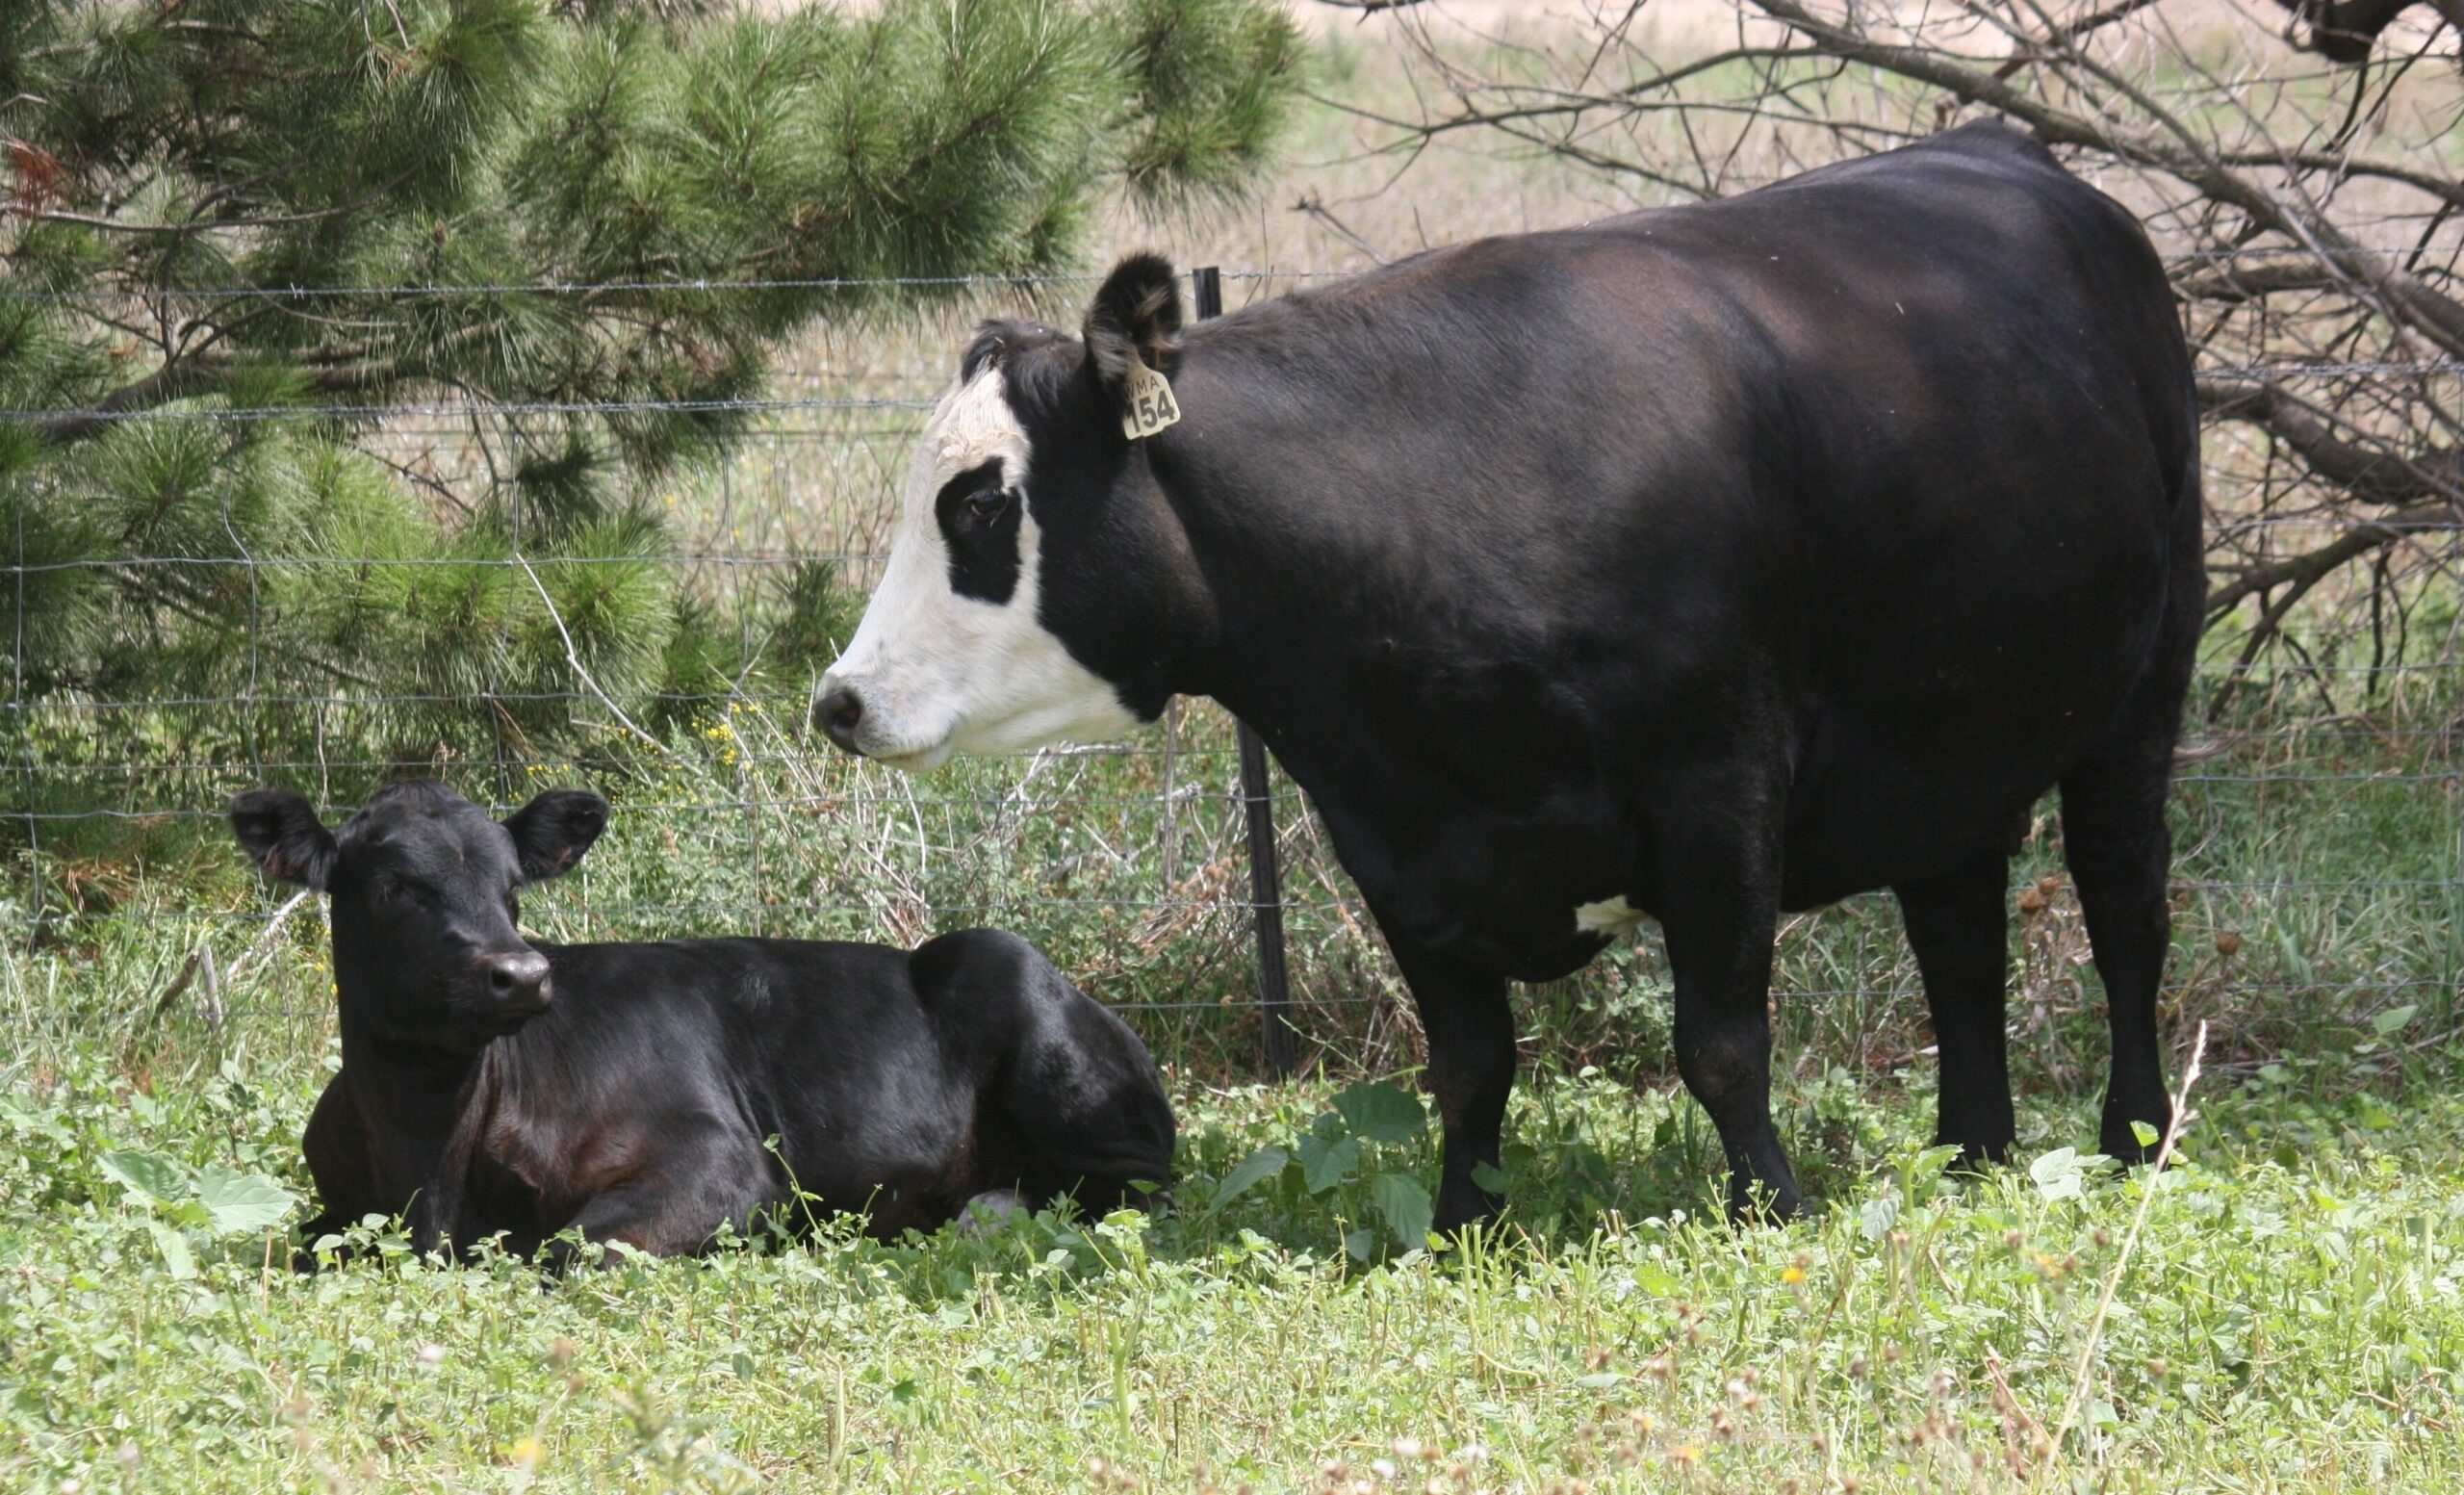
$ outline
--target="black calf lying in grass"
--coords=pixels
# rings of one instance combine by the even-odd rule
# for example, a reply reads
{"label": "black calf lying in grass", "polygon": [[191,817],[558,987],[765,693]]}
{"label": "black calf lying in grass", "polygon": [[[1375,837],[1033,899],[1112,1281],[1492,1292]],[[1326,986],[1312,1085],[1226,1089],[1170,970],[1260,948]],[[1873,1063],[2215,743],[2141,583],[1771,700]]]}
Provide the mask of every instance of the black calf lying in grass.
{"label": "black calf lying in grass", "polygon": [[1149,1054],[1137,1037],[1017,937],[980,929],[942,936],[911,952],[874,945],[739,939],[563,945],[526,942],[516,930],[516,888],[571,870],[604,827],[607,805],[587,791],[549,791],[500,824],[442,785],[411,782],[387,787],[334,833],[295,792],[252,790],[231,807],[237,837],[265,874],[328,892],[344,1063],[316,1106],[303,1144],[325,1211],[303,1228],[309,1242],[374,1214],[409,1213],[416,1246],[474,1243],[498,1232],[525,1255],[565,1229],[662,1254],[697,1251],[727,1224],[743,1232],[759,1214],[800,1221],[808,1196],[820,1212],[865,1211],[877,1235],[943,1224],[978,1194],[1013,1190],[1037,1205],[1067,1193],[1091,1209],[1138,1199],[1134,1185],[1168,1180],[1175,1125]]}

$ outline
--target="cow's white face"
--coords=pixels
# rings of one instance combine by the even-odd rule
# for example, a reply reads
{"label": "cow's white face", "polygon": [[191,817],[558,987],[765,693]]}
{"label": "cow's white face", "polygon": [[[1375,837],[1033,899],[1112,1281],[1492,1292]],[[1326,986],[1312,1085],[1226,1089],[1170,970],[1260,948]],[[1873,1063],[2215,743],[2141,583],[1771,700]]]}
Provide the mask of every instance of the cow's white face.
{"label": "cow's white face", "polygon": [[1094,740],[1116,736],[1138,723],[1112,684],[1084,667],[1039,619],[1040,532],[1027,503],[1029,435],[1008,403],[1001,369],[986,365],[945,396],[929,422],[909,472],[903,512],[885,575],[845,655],[818,684],[814,719],[839,745],[910,771],[929,771],[955,753],[1013,753],[1062,740]]}

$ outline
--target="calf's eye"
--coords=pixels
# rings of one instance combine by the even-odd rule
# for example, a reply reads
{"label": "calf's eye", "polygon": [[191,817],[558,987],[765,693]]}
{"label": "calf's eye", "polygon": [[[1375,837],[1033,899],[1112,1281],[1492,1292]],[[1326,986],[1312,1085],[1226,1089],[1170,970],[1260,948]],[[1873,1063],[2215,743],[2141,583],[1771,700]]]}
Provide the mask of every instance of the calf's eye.
{"label": "calf's eye", "polygon": [[990,521],[999,517],[1009,506],[1013,498],[1012,490],[1004,488],[986,488],[971,494],[966,501],[966,508],[971,516],[981,521]]}

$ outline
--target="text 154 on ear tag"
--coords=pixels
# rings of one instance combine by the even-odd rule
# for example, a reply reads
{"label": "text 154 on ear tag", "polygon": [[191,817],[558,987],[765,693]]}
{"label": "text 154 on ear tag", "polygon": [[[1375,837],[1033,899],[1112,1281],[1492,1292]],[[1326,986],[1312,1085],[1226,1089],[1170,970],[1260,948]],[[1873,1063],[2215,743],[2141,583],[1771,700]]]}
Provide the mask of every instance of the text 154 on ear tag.
{"label": "text 154 on ear tag", "polygon": [[1126,404],[1122,425],[1125,436],[1133,440],[1149,436],[1176,423],[1181,417],[1169,384],[1165,376],[1133,357],[1123,390]]}

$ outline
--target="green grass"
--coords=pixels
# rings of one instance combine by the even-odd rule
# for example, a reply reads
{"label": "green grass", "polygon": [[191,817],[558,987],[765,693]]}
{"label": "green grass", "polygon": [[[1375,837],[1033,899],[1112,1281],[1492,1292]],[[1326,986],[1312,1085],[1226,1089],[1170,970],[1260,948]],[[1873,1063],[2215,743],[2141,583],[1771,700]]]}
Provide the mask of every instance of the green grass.
{"label": "green grass", "polygon": [[[1518,994],[1527,1068],[1512,1120],[1511,1212],[1496,1236],[1444,1262],[1411,1247],[1416,1200],[1435,1179],[1434,1139],[1364,1074],[1414,1091],[1419,1036],[1389,962],[1298,803],[1280,804],[1298,1018],[1320,1073],[1261,1089],[1229,724],[1201,702],[1126,753],[958,765],[923,783],[811,750],[787,689],[676,707],[659,754],[586,733],[573,750],[534,751],[481,718],[441,742],[358,705],[309,714],[69,702],[12,721],[31,809],[77,812],[8,840],[0,958],[0,1489],[2464,1489],[2464,1089],[2456,1061],[2464,965],[2464,813],[2454,774],[2461,670],[2415,668],[2364,690],[2355,598],[2323,589],[2296,625],[2321,674],[2265,669],[2210,722],[2214,677],[2194,711],[2203,747],[2176,795],[2176,932],[2165,1011],[2175,1073],[2198,1021],[2211,1031],[2187,1165],[2164,1176],[2128,1262],[2121,1251],[2148,1181],[2062,1165],[2092,1145],[2107,1049],[2098,992],[2049,808],[2015,867],[2012,1036],[2025,1166],[1980,1180],[1943,1178],[1928,1154],[1935,1073],[1913,971],[1886,896],[1789,919],[1776,967],[1779,1122],[1820,1214],[1784,1231],[1720,1224],[1716,1146],[1669,1070],[1666,965],[1655,941],[1613,951],[1579,977]],[[398,1253],[308,1279],[271,1269],[306,1193],[297,1135],[334,1052],[322,919],[249,880],[217,812],[261,779],[353,800],[399,763],[425,764],[480,798],[588,781],[618,806],[585,870],[525,900],[530,927],[564,940],[735,932],[900,940],[979,921],[1017,927],[1135,1022],[1167,1064],[1186,1137],[1174,1212],[1145,1224],[1035,1221],[988,1241],[822,1242],[543,1281],[517,1263],[435,1271]],[[1230,268],[1356,269],[1360,255],[1285,203],[1312,192],[1384,253],[1626,207],[1629,190],[1526,158],[1438,149],[1394,191],[1365,130],[1322,111],[1256,219],[1116,225],[1116,239]],[[672,496],[679,550],[779,562],[694,569],[694,595],[743,629],[800,555],[876,553],[887,529],[911,411],[784,420]],[[818,332],[782,394],[929,395],[975,317],[1030,300],[1004,292],[881,326]],[[2435,591],[2411,620],[2412,664],[2452,659],[2452,598]],[[1332,83],[1400,100],[1391,64],[1354,54]],[[401,460],[470,461],[457,434],[401,431]],[[1074,325],[1085,285],[1034,297],[1039,315]],[[2230,451],[2216,452],[2220,509],[2237,502]]]}
{"label": "green grass", "polygon": [[1411,1464],[1411,1488],[1670,1487],[2453,1489],[2464,1483],[2464,1100],[2457,1085],[2458,848],[2451,680],[2436,675],[2366,711],[2322,721],[2290,677],[2238,700],[2176,794],[2176,936],[2166,1008],[2176,1073],[2194,1024],[2212,1024],[2188,1166],[2165,1176],[2126,1271],[2120,1252],[2145,1182],[2061,1165],[2092,1146],[2106,1052],[2100,1002],[2049,813],[2015,867],[2012,1028],[2026,1164],[1981,1181],[1942,1179],[1927,1154],[1935,1067],[1889,900],[1867,897],[1788,922],[1778,950],[1778,1119],[1820,1218],[1782,1231],[1721,1224],[1716,1146],[1669,1071],[1665,959],[1648,939],[1518,1001],[1531,1078],[1517,1095],[1503,1228],[1452,1262],[1412,1249],[1435,1147],[1416,1114],[1335,1107],[1349,1081],[1417,1062],[1409,1007],[1304,820],[1289,819],[1295,968],[1324,1078],[1256,1088],[1246,924],[1226,902],[1242,866],[1220,718],[1191,707],[1177,771],[1204,791],[1164,816],[1160,754],[970,765],[920,785],[807,752],[753,703],[684,725],[664,757],[448,772],[481,794],[589,777],[620,810],[583,871],[526,899],[526,922],[559,939],[738,930],[897,939],[987,919],[1029,931],[1097,994],[1124,1005],[1167,1063],[1186,1134],[1174,1212],[1147,1224],[1039,1221],[988,1242],[822,1243],[542,1281],[520,1264],[435,1271],[397,1254],[309,1279],[273,1268],[306,1192],[296,1137],[333,1053],[322,918],[254,885],[201,791],[198,816],[81,825],[86,844],[47,843],[39,888],[60,919],[0,961],[0,1486],[34,1489],[493,1488],[1323,1488]]}
{"label": "green grass", "polygon": [[[322,921],[312,902],[280,923],[211,815],[127,826],[76,860],[53,854],[44,897],[76,915],[0,959],[0,1484],[13,1488],[2456,1488],[2464,1479],[2464,1092],[2456,1087],[2457,817],[2442,691],[2324,726],[2264,693],[2245,698],[2177,795],[2177,936],[2167,1004],[2177,1073],[2192,1023],[2213,1024],[2187,1166],[2164,1176],[2130,1262],[2121,1253],[2146,1180],[2063,1166],[2091,1145],[2106,1050],[2099,999],[2050,818],[2023,850],[2014,886],[2040,889],[2015,922],[2013,1024],[2025,1165],[1981,1180],[1944,1178],[1928,1153],[1935,1067],[1888,900],[1866,897],[1789,923],[1779,951],[1779,1122],[1820,1216],[1782,1231],[1720,1224],[1716,1146],[1668,1070],[1665,960],[1650,940],[1518,999],[1531,1076],[1517,1095],[1503,1227],[1450,1262],[1413,1249],[1436,1155],[1406,1073],[1373,1093],[1347,1086],[1415,1062],[1417,1037],[1376,943],[1348,923],[1304,823],[1292,830],[1296,968],[1328,1077],[1256,1087],[1245,923],[1219,903],[1162,912],[1156,755],[972,766],[922,786],[793,753],[751,708],[680,733],[674,753],[600,776],[621,812],[582,871],[527,901],[526,923],[563,939],[743,928],[897,939],[989,917],[1030,931],[1103,997],[1129,1005],[1168,1067],[1186,1138],[1174,1211],[1150,1222],[1034,1222],[999,1237],[742,1250],[705,1263],[628,1263],[554,1284],[515,1263],[445,1271],[411,1262],[380,1224],[377,1260],[306,1279],[275,1268],[306,1190],[295,1139],[333,1055]],[[1238,866],[1235,807],[1212,793],[1176,812],[1183,883],[1210,897]]]}
{"label": "green grass", "polygon": [[[397,1255],[307,1278],[276,1269],[278,1236],[189,1229],[191,1263],[167,1262],[157,1227],[171,1212],[111,1177],[101,1160],[130,1151],[298,1182],[291,1153],[316,1069],[262,1062],[243,1046],[218,1069],[159,1075],[151,1099],[103,1064],[16,1079],[0,1121],[11,1142],[0,1171],[0,1478],[13,1488],[872,1489],[1321,1487],[1329,1466],[1385,1488],[1381,1457],[1444,1489],[1533,1488],[1581,1477],[1595,1489],[1840,1487],[2354,1488],[2454,1490],[2464,1479],[2464,1194],[2455,1187],[2464,1105],[2439,1086],[2381,1074],[2368,1054],[2274,1075],[2219,1079],[2201,1095],[2190,1162],[2161,1178],[2134,1254],[2122,1252],[2148,1179],[2042,1166],[1955,1181],[1922,1149],[1926,1088],[1795,1082],[1784,1105],[1829,1198],[1818,1220],[1783,1230],[1722,1225],[1704,1146],[1681,1096],[1562,1074],[1520,1100],[1512,1217],[1452,1262],[1398,1248],[1365,1174],[1430,1172],[1430,1140],[1391,1114],[1345,1179],[1312,1194],[1299,1160],[1219,1204],[1215,1182],[1264,1146],[1294,1147],[1331,1099],[1327,1086],[1184,1092],[1187,1178],[1168,1218],[1029,1222],[981,1242],[945,1234],[886,1248],[849,1236],[695,1262],[629,1262],[555,1283],[514,1262],[445,1271]],[[2085,1106],[2029,1106],[2024,1146],[2039,1156],[2092,1130]],[[2109,1278],[2118,1288],[2100,1333],[2094,1308]]]}

